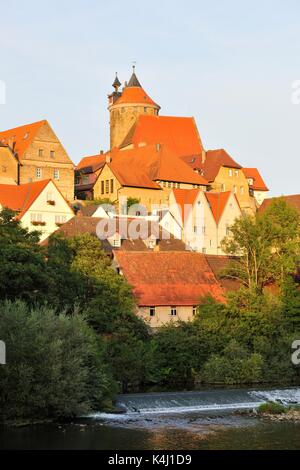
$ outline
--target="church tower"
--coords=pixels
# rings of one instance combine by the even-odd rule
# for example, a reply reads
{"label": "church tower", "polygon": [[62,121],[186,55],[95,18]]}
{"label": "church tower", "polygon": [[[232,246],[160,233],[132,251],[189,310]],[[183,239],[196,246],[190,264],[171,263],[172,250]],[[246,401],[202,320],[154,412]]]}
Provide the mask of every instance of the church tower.
{"label": "church tower", "polygon": [[125,86],[121,92],[118,90],[121,85],[117,75],[113,84],[114,92],[108,96],[109,101],[109,105],[108,109],[110,113],[110,148],[119,147],[122,143],[132,127],[136,122],[140,115],[158,115],[160,108],[160,106],[151,99],[143,89],[135,73],[135,68],[133,65],[133,73],[128,83],[125,82]]}

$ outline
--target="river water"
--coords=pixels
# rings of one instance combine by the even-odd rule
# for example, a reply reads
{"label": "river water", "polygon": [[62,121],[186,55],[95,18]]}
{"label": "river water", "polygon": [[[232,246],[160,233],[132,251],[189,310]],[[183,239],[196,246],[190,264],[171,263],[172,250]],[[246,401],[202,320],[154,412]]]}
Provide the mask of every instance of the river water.
{"label": "river water", "polygon": [[123,414],[113,414],[97,413],[68,424],[52,424],[0,429],[0,449],[70,449],[135,450],[148,449],[152,450],[251,449],[300,449],[300,425],[288,422],[271,422],[258,417],[248,417],[242,410],[257,408],[260,404],[269,400],[289,404],[300,404],[300,388],[291,388],[287,389],[267,390],[210,390],[197,392],[155,393],[124,395],[118,397],[118,405],[127,412]]}

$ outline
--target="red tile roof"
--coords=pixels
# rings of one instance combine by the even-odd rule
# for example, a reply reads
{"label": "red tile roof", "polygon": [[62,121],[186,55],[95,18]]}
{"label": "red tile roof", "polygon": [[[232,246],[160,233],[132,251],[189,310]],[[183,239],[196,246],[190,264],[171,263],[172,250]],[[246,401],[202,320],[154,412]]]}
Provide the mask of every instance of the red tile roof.
{"label": "red tile roof", "polygon": [[43,120],[34,123],[21,126],[15,128],[0,132],[0,142],[7,144],[11,143],[15,143],[14,149],[20,158],[22,158],[25,152],[31,144],[37,133],[42,126],[48,121]]}
{"label": "red tile roof", "polygon": [[182,219],[183,217],[184,219],[187,215],[186,211],[188,208],[188,212],[193,205],[199,193],[199,189],[173,189],[173,192],[175,199],[181,210]]}
{"label": "red tile roof", "polygon": [[259,172],[257,168],[244,168],[242,169],[244,174],[247,179],[253,179],[253,185],[248,184],[250,188],[254,190],[263,191],[267,191],[269,190]]}
{"label": "red tile roof", "polygon": [[211,294],[217,301],[224,301],[224,291],[216,279],[204,255],[198,253],[184,252],[119,252],[114,252],[116,261],[129,284],[133,286],[133,291],[139,306],[192,306],[197,305],[202,297]]}
{"label": "red tile roof", "polygon": [[204,178],[197,174],[183,162],[165,146],[149,145],[127,150],[122,150],[114,149],[110,154],[112,161],[108,164],[114,174],[122,185],[127,186],[141,187],[155,189],[160,189],[159,185],[155,181],[166,181],[187,183],[207,186],[208,182]]}
{"label": "red tile roof", "polygon": [[3,208],[6,207],[19,212],[18,218],[21,218],[30,207],[36,199],[52,179],[48,179],[42,181],[19,185],[12,185],[0,184],[0,203]]}
{"label": "red tile roof", "polygon": [[205,196],[208,202],[215,220],[218,225],[219,221],[227,204],[229,198],[231,194],[230,190],[227,192],[205,192]]}
{"label": "red tile roof", "polygon": [[[300,194],[295,195],[281,196],[286,202],[288,204],[296,208],[300,215]],[[280,199],[280,197],[277,197],[273,198],[268,198],[264,200],[258,211],[262,213],[266,210],[267,206],[268,208],[272,202],[277,199]]]}
{"label": "red tile roof", "polygon": [[228,267],[229,263],[234,262],[238,258],[228,256],[212,255],[205,255],[206,259],[215,275],[218,280],[226,292],[230,292],[239,290],[242,286],[242,283],[237,280],[228,278],[224,278],[221,276],[222,270]]}
{"label": "red tile roof", "polygon": [[194,157],[190,157],[186,156],[182,158],[192,169],[200,171],[204,178],[209,181],[213,182],[218,174],[221,167],[223,166],[231,168],[240,169],[242,168],[238,163],[234,161],[230,155],[223,149],[217,150],[210,150],[206,152],[205,160],[202,162],[202,155],[195,155]]}
{"label": "red tile roof", "polygon": [[132,127],[124,141],[122,146],[126,146],[132,144],[136,145],[140,143],[153,144],[161,143],[167,145],[177,156],[194,155],[201,153],[203,149],[202,143],[197,128],[194,118],[188,117],[150,116],[148,115],[143,115],[138,118],[137,123]]}
{"label": "red tile roof", "polygon": [[83,168],[90,167],[92,167],[92,170],[95,171],[103,166],[104,166],[106,159],[106,155],[104,154],[98,154],[100,155],[89,156],[83,157],[79,163],[77,165],[77,169],[79,170]]}
{"label": "red tile roof", "polygon": [[[122,239],[120,250],[131,251],[152,251],[144,242],[143,240],[152,234],[157,238],[157,248],[161,251],[185,251],[185,243],[177,239],[160,227],[158,223],[154,222],[148,222],[148,230],[145,236],[141,232],[141,237],[137,239],[132,239],[126,231],[125,226],[122,230],[122,224],[120,224],[120,218],[116,216],[116,233],[121,233]],[[59,228],[55,233],[70,237],[86,233],[97,236],[97,227],[99,222],[106,222],[113,219],[106,219],[81,215],[83,216],[75,216]],[[105,251],[112,251],[112,247],[107,240],[101,240],[101,242]],[[42,243],[45,245],[49,242],[49,238]],[[138,219],[128,218],[129,222]]]}
{"label": "red tile roof", "polygon": [[120,97],[115,101],[114,106],[116,105],[123,104],[134,104],[153,105],[159,107],[149,96],[141,87],[125,87]]}

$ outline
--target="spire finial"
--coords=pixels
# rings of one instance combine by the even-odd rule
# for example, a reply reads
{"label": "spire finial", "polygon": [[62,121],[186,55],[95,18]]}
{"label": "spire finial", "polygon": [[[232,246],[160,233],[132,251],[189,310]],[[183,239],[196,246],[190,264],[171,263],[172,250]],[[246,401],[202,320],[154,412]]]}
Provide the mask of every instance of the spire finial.
{"label": "spire finial", "polygon": [[118,89],[121,85],[120,81],[119,81],[117,72],[116,71],[116,76],[112,86],[114,87],[116,92],[118,91]]}

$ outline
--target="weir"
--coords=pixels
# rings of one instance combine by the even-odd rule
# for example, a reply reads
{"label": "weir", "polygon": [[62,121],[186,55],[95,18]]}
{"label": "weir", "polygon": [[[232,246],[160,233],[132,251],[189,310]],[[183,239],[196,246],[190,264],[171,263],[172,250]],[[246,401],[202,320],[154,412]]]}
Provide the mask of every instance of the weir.
{"label": "weir", "polygon": [[197,411],[202,412],[224,410],[224,411],[248,409],[256,408],[263,403],[270,401],[276,401],[283,404],[300,404],[300,388],[295,388],[285,389],[261,390],[248,389],[216,390],[185,392],[146,393],[138,394],[133,394],[119,395],[117,399],[117,405],[122,408],[128,413],[152,414],[155,413],[180,413],[193,412]]}

